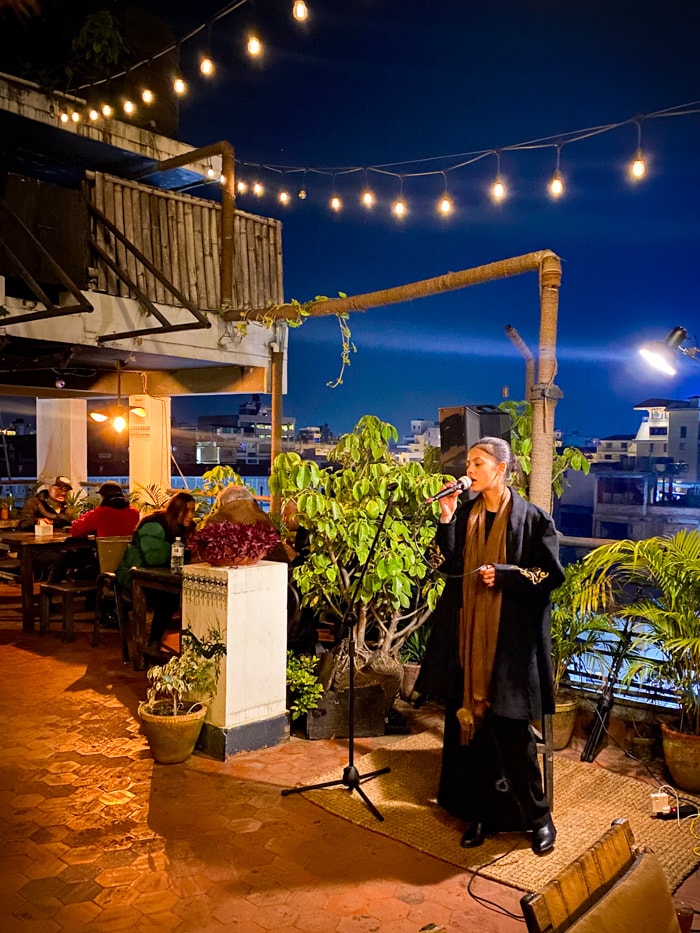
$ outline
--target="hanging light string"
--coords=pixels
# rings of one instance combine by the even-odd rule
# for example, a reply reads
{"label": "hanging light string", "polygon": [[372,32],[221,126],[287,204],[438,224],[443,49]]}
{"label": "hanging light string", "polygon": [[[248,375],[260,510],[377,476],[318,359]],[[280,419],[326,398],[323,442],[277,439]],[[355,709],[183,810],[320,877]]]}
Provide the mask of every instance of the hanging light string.
{"label": "hanging light string", "polygon": [[[634,181],[642,180],[647,170],[647,163],[641,144],[641,121],[687,116],[700,113],[700,100],[690,102],[622,120],[551,135],[494,148],[363,166],[302,166],[252,162],[242,159],[236,159],[242,177],[253,167],[260,171],[290,175],[301,173],[304,179],[302,190],[307,194],[305,178],[310,175],[329,176],[333,179],[332,210],[339,211],[335,180],[340,176],[362,173],[363,185],[359,200],[366,207],[373,207],[377,197],[368,184],[369,173],[394,178],[400,181],[400,198],[392,203],[392,212],[398,216],[404,216],[408,207],[403,195],[403,179],[410,179],[443,176],[444,190],[437,203],[437,209],[444,217],[452,212],[452,200],[447,192],[447,174],[474,164],[486,158],[496,157],[497,171],[490,190],[491,199],[498,203],[507,197],[508,192],[505,178],[501,173],[501,157],[503,153],[543,149],[554,149],[556,153],[556,168],[547,186],[551,197],[557,199],[564,194],[565,186],[560,166],[561,152],[564,146],[579,142],[632,125],[637,128],[637,148],[628,166],[629,178]],[[398,201],[402,205],[396,210]]]}

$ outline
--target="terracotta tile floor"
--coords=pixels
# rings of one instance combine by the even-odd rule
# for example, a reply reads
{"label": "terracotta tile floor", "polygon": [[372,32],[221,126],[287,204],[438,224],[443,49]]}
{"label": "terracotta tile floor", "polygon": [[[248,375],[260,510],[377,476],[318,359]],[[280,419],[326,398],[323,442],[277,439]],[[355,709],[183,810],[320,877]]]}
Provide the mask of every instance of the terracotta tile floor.
{"label": "terracotta tile floor", "polygon": [[[137,703],[144,695],[144,676],[121,664],[117,634],[105,633],[101,647],[92,649],[88,631],[78,631],[75,643],[62,645],[58,631],[44,637],[22,634],[17,613],[0,606],[0,675],[7,682],[0,701],[0,929],[5,933],[73,933],[77,931],[170,931],[203,933],[231,928],[253,933],[292,931],[303,933],[417,933],[421,930],[490,933],[524,932],[524,923],[479,906],[466,891],[467,876],[457,868],[330,815],[298,795],[281,798],[280,789],[313,779],[347,763],[347,741],[310,741],[294,738],[277,747],[239,754],[223,764],[196,754],[184,765],[154,765],[135,718]],[[479,878],[475,892],[519,915],[519,891]],[[700,908],[700,878],[696,873],[679,890],[677,897]],[[397,737],[355,740],[356,757]],[[413,732],[437,710],[407,711]],[[606,749],[603,754],[609,766],[620,767],[620,756]]]}

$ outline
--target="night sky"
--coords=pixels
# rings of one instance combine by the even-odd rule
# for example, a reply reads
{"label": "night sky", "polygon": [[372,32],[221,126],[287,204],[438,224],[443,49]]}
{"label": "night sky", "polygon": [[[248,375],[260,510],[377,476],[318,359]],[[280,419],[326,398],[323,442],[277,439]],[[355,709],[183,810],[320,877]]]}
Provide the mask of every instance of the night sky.
{"label": "night sky", "polygon": [[[205,47],[206,33],[182,47],[183,70],[190,81],[190,95],[182,102],[180,138],[196,146],[227,138],[242,162],[315,168],[432,161],[392,168],[396,173],[443,169],[462,160],[443,156],[493,149],[606,124],[700,100],[700,5],[694,0],[666,0],[664,4],[625,0],[555,0],[308,0],[310,19],[302,28],[290,17],[291,0],[256,0],[218,22],[212,28],[212,55],[219,69],[209,82],[197,76],[195,55]],[[238,197],[239,208],[283,219],[285,296],[299,300],[372,291],[547,248],[563,258],[556,382],[565,395],[557,408],[556,427],[583,437],[635,432],[641,415],[632,406],[651,396],[683,398],[700,393],[700,366],[679,356],[679,375],[671,380],[641,367],[636,347],[647,338],[661,339],[676,324],[698,335],[698,266],[700,190],[697,177],[700,114],[641,121],[641,144],[648,161],[647,177],[633,185],[625,172],[638,144],[635,124],[563,146],[560,163],[567,190],[555,203],[545,189],[557,162],[554,148],[501,153],[501,173],[508,183],[509,199],[494,206],[487,193],[497,171],[494,155],[446,175],[456,212],[447,220],[439,218],[434,207],[446,184],[442,175],[403,179],[408,216],[400,222],[389,211],[401,185],[397,177],[368,173],[378,201],[370,213],[358,204],[365,174],[335,175],[335,189],[346,205],[338,216],[329,211],[333,175],[306,174],[307,199],[282,207],[275,198],[282,183],[295,195],[303,176],[239,168],[239,177],[264,181],[266,195]],[[340,343],[336,319],[311,320],[290,333],[289,386],[283,409],[301,425],[327,422],[337,432],[349,430],[364,413],[374,413],[406,433],[411,417],[434,419],[440,406],[500,402],[504,385],[515,400],[524,395],[524,362],[503,332],[510,322],[536,352],[539,318],[537,276],[531,275],[353,315],[350,324],[357,350],[339,388],[326,387],[340,371]],[[220,11],[223,1],[145,0],[141,5],[165,18],[180,35]],[[235,410],[237,398],[173,402],[174,418],[187,421],[198,413]],[[253,9],[266,50],[262,62],[251,62],[242,50]]]}

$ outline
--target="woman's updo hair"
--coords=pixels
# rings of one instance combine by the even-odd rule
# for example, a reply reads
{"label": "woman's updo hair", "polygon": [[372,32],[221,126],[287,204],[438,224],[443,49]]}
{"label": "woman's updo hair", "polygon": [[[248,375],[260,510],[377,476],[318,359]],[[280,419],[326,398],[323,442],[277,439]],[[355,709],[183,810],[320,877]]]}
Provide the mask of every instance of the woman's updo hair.
{"label": "woman's updo hair", "polygon": [[514,455],[508,442],[500,437],[486,436],[481,438],[471,445],[470,450],[481,448],[498,462],[505,462],[506,468],[504,473],[506,485],[521,486],[522,472],[519,461]]}

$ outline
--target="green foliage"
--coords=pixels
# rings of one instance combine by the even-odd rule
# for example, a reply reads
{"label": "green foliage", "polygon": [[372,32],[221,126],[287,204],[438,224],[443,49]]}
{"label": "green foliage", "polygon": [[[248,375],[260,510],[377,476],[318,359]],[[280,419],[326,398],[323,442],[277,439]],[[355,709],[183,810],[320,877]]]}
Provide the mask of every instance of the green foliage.
{"label": "green foliage", "polygon": [[151,667],[147,673],[148,684],[147,703],[152,709],[154,703],[162,699],[172,700],[171,716],[175,716],[184,711],[183,704],[208,700],[215,692],[219,675],[221,659],[226,653],[226,646],[221,641],[221,633],[218,629],[210,628],[204,640],[199,639],[188,629],[183,630],[181,653],[169,659],[165,665]]}
{"label": "green foliage", "polygon": [[423,465],[426,473],[441,473],[441,451],[439,447],[427,445],[424,452]]}
{"label": "green foliage", "polygon": [[579,605],[586,611],[601,606],[614,610],[616,616],[632,626],[634,637],[632,649],[646,648],[647,656],[636,659],[625,678],[659,679],[671,685],[675,691],[680,708],[682,729],[700,736],[700,531],[694,530],[636,541],[627,540],[611,542],[592,551],[583,561],[586,572]]}
{"label": "green foliage", "polygon": [[421,664],[424,659],[430,632],[432,627],[429,621],[413,632],[405,640],[399,652],[399,658],[402,663],[406,664],[410,663],[417,664]]}
{"label": "green foliage", "polygon": [[[533,416],[531,403],[524,401],[505,401],[499,404],[500,409],[510,414],[512,420],[511,433],[511,447],[520,464],[523,477],[515,479],[514,486],[524,497],[529,499],[531,464]],[[590,464],[581,451],[574,447],[567,447],[559,451],[553,441],[552,489],[557,498],[561,497],[566,482],[565,475],[568,469],[579,471],[587,475],[590,469]]]}
{"label": "green foliage", "polygon": [[[394,427],[369,414],[359,421],[352,433],[344,435],[329,454],[329,460],[339,468],[321,469],[315,462],[302,460],[297,453],[281,453],[275,461],[270,482],[271,492],[282,497],[284,504],[296,501],[300,526],[308,531],[309,542],[307,559],[292,572],[303,602],[321,616],[338,622],[352,603],[357,615],[356,646],[360,655],[376,651],[396,659],[404,640],[421,625],[435,606],[442,587],[427,559],[435,533],[437,506],[426,507],[425,500],[443,486],[440,474],[428,474],[420,463],[398,464],[388,446],[399,437]],[[390,497],[392,502],[358,590],[361,569],[366,562]]]}
{"label": "green foliage", "polygon": [[559,694],[561,686],[566,683],[567,672],[571,667],[580,665],[590,674],[595,667],[602,672],[604,668],[603,642],[600,635],[616,633],[616,629],[608,614],[595,612],[581,608],[581,593],[586,584],[587,572],[581,561],[566,566],[564,583],[552,594],[551,624],[552,656],[555,696]]}
{"label": "green foliage", "polygon": [[286,684],[288,700],[288,707],[292,720],[296,720],[301,716],[318,707],[324,689],[316,674],[318,660],[315,656],[303,655],[296,655],[289,649],[287,653],[286,678]]}
{"label": "green foliage", "polygon": [[128,493],[128,498],[129,502],[138,509],[142,517],[147,514],[163,507],[167,504],[170,495],[167,489],[156,483],[144,484],[136,483],[136,488]]}
{"label": "green foliage", "polygon": [[[109,69],[120,63],[126,53],[127,49],[118,20],[107,10],[100,10],[87,16],[80,30],[72,42],[72,49],[76,58],[101,70]],[[69,69],[69,75],[73,72]]]}

